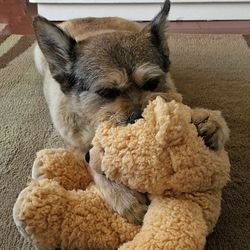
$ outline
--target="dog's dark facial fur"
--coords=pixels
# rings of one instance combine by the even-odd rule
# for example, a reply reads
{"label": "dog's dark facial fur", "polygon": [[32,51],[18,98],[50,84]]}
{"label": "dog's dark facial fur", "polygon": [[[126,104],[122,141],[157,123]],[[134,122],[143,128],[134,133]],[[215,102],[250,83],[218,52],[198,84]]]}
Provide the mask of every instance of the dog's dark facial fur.
{"label": "dog's dark facial fur", "polygon": [[73,112],[79,115],[84,115],[87,120],[94,125],[98,125],[100,121],[111,119],[115,122],[120,123],[126,123],[130,121],[133,113],[144,109],[149,100],[154,99],[158,94],[164,97],[164,93],[169,90],[166,84],[166,75],[170,66],[168,48],[165,33],[165,26],[166,20],[170,7],[169,1],[166,1],[161,11],[148,26],[138,32],[120,31],[109,33],[100,34],[86,39],[78,43],[67,33],[55,25],[43,18],[39,17],[35,19],[34,24],[36,34],[39,45],[48,62],[53,77],[60,85],[65,95],[71,95]]}

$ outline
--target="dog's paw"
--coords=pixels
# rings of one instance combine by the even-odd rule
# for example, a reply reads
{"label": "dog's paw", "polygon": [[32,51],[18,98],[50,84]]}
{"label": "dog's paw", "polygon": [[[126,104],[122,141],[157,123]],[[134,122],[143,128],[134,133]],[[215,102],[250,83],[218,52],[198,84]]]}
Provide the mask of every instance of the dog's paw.
{"label": "dog's paw", "polygon": [[[104,199],[111,208],[120,215],[125,218],[131,223],[137,224],[141,224],[143,220],[145,214],[148,208],[148,199],[146,195],[130,189],[124,185],[113,182],[107,178],[101,169],[101,165],[103,156],[103,151],[95,147],[90,150],[89,168],[95,183],[102,194]],[[86,157],[89,158],[89,156]]]}
{"label": "dog's paw", "polygon": [[139,224],[141,224],[147,211],[149,202],[146,195],[129,189],[125,187],[121,188],[119,186],[116,200],[117,201],[112,204],[115,211],[123,217],[127,219],[130,223]]}
{"label": "dog's paw", "polygon": [[146,195],[130,189],[124,185],[113,182],[108,179],[105,175],[92,171],[92,175],[97,186],[103,196],[104,199],[107,203],[113,210],[126,219],[131,223],[137,224],[141,224],[143,220],[144,216],[147,211],[149,202]]}
{"label": "dog's paw", "polygon": [[204,109],[200,109],[198,108],[193,110],[192,121],[192,123],[196,126],[198,133],[198,135],[202,137],[204,141],[206,146],[207,146],[211,149],[216,150],[223,148],[226,142],[229,138],[229,135],[230,131],[226,123],[226,122],[219,111],[213,111]]}

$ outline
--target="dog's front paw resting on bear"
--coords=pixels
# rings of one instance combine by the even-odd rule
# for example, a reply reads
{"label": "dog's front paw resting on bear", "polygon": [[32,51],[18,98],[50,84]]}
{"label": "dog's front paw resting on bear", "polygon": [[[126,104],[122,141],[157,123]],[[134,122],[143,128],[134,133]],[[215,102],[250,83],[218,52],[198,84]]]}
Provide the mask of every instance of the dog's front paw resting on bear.
{"label": "dog's front paw resting on bear", "polygon": [[95,148],[90,150],[89,157],[89,163],[90,171],[96,184],[97,185],[105,200],[112,208],[116,212],[126,219],[131,223],[137,224],[141,224],[143,220],[144,216],[147,211],[149,202],[146,194],[141,193],[133,190],[129,188],[124,185],[113,182],[106,177],[101,170],[101,168],[103,153]]}
{"label": "dog's front paw resting on bear", "polygon": [[224,147],[225,144],[229,138],[229,135],[230,131],[223,117],[222,116],[220,111],[216,111],[208,110],[200,108],[197,108],[193,110],[192,121],[192,123],[196,126],[198,133],[203,139],[206,145],[211,149],[215,150],[219,150]]}

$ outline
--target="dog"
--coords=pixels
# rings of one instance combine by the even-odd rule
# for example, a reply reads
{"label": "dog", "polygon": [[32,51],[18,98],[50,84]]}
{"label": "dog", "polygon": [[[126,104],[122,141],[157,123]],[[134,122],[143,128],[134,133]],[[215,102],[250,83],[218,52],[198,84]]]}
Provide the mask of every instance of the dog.
{"label": "dog", "polygon": [[[170,1],[166,0],[158,15],[143,29],[138,23],[115,17],[105,18],[90,18],[70,20],[57,25],[39,16],[34,19],[34,28],[38,44],[35,48],[34,56],[37,68],[44,78],[44,92],[54,126],[65,141],[72,147],[79,148],[85,155],[89,150],[97,127],[102,121],[110,120],[120,126],[135,122],[142,117],[142,111],[149,101],[160,95],[167,100],[171,99],[171,93],[176,93],[176,89],[170,75],[170,69],[169,50],[165,33],[166,21],[170,8]],[[133,191],[122,185],[113,183],[98,170],[92,172],[95,181],[107,202],[118,213],[133,223],[141,223],[147,208],[148,201],[146,195]],[[202,109],[194,109],[192,121],[196,126],[199,135],[203,137],[205,144],[213,150],[218,150],[223,147],[229,136],[229,130],[224,119],[219,112]]]}

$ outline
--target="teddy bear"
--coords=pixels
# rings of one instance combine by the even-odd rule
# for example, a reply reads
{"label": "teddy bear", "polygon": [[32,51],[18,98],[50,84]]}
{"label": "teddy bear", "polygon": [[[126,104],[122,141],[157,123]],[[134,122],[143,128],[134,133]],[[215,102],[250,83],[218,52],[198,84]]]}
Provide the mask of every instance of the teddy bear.
{"label": "teddy bear", "polygon": [[[82,155],[74,151],[65,149],[46,149],[38,152],[32,171],[32,180],[28,185],[19,195],[13,209],[13,215],[16,226],[22,235],[31,241],[37,249],[116,249],[124,250],[167,249],[204,249],[207,235],[212,232],[220,214],[222,189],[230,179],[230,164],[227,152],[223,148],[218,151],[211,150],[204,143],[191,119],[193,110],[189,107],[175,101],[167,102],[158,96],[154,101],[150,102],[143,112],[143,118],[125,126],[118,126],[108,121],[104,122],[100,125],[92,142],[93,146],[90,156],[91,160],[89,165],[84,161]],[[110,180],[147,195],[150,203],[141,225],[131,223],[117,213],[106,203],[102,193],[91,177],[92,166],[91,162],[100,162],[98,171]]]}

